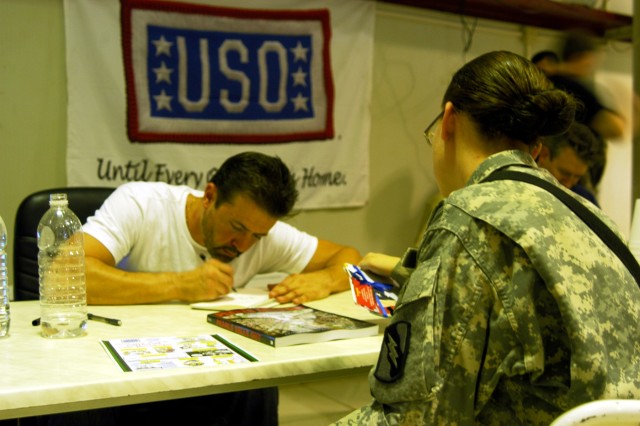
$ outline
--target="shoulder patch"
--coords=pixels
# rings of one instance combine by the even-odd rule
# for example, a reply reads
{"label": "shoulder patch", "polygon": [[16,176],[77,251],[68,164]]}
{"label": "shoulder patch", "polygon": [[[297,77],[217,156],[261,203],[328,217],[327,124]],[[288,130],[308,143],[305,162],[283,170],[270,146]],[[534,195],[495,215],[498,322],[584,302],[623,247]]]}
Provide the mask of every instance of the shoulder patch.
{"label": "shoulder patch", "polygon": [[388,326],[385,330],[381,351],[375,371],[374,375],[380,382],[391,383],[400,379],[403,375],[408,354],[411,334],[411,323],[404,321],[399,321]]}

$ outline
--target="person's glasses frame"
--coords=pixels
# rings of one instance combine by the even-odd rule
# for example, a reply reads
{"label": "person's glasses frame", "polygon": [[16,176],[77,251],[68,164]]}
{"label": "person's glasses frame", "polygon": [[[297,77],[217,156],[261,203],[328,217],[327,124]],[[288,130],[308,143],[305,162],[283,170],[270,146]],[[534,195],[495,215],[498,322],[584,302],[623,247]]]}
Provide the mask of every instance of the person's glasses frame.
{"label": "person's glasses frame", "polygon": [[441,111],[429,125],[425,128],[424,132],[424,136],[426,141],[429,146],[432,146],[433,140],[435,136],[435,130],[434,128],[438,121],[443,117],[444,111]]}

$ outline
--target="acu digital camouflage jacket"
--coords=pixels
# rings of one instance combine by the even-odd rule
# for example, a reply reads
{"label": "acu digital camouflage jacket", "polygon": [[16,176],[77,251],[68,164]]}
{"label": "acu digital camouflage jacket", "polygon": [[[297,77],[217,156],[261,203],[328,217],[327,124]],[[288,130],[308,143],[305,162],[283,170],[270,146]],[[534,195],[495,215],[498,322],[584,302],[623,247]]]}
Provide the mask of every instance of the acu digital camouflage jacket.
{"label": "acu digital camouflage jacket", "polygon": [[[481,182],[493,171],[507,167],[555,181],[546,171],[538,169],[530,155],[516,150],[495,154],[480,165],[464,188],[454,192],[434,210],[420,248],[396,267],[396,276],[406,275],[393,319],[387,329],[377,364],[368,377],[374,401],[341,420],[337,424],[445,425],[546,425],[569,408],[595,399],[640,398],[640,288],[620,261],[588,227],[549,192],[528,183],[512,181]],[[581,200],[612,228],[616,226],[594,206]]]}

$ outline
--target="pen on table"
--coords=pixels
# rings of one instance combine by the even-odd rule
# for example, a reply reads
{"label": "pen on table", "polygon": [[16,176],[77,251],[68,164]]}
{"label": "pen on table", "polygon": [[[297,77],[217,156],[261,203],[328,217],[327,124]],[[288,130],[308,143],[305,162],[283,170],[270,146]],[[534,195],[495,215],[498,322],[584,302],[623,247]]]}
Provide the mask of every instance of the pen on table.
{"label": "pen on table", "polygon": [[[96,315],[89,313],[88,312],[87,316],[89,320],[91,320],[103,322],[112,325],[116,326],[120,326],[122,325],[122,321],[118,319],[109,318]],[[36,326],[40,325],[41,319],[37,318],[32,321],[32,326]]]}
{"label": "pen on table", "polygon": [[90,313],[87,314],[89,320],[93,320],[102,322],[116,326],[120,326],[122,325],[122,321],[118,319],[104,317]]}

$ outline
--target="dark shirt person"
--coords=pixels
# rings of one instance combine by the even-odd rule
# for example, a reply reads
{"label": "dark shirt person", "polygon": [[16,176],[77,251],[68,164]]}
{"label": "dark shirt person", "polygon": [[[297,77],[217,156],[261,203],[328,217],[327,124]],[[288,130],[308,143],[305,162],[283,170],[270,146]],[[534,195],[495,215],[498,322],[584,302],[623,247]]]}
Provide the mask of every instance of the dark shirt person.
{"label": "dark shirt person", "polygon": [[563,41],[561,52],[561,62],[556,72],[548,77],[557,88],[571,94],[579,101],[580,107],[576,115],[576,120],[588,126],[603,143],[604,151],[601,160],[593,164],[590,168],[590,181],[594,188],[598,187],[606,165],[606,145],[604,141],[621,138],[624,134],[625,126],[625,120],[619,113],[604,105],[596,93],[594,87],[594,74],[601,61],[603,53],[601,42],[591,35],[576,31],[567,32]]}

